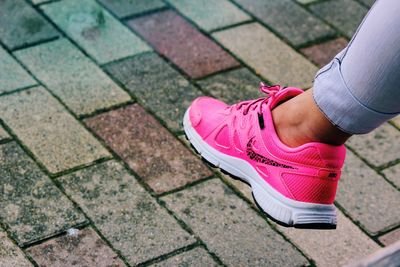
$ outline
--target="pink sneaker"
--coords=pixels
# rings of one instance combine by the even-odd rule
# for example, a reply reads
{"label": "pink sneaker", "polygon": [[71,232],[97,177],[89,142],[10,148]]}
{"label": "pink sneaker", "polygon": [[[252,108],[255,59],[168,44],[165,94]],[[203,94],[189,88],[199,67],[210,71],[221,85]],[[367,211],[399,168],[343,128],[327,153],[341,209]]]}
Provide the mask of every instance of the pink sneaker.
{"label": "pink sneaker", "polygon": [[274,128],[271,111],[277,104],[304,92],[296,88],[282,88],[278,86],[267,86],[261,83],[259,90],[270,95],[269,97],[243,102],[230,106],[218,100],[208,97],[197,98],[186,111],[183,122],[186,135],[193,146],[207,161],[227,172],[245,181],[251,185],[254,197],[259,206],[271,217],[286,226],[336,228],[336,210],[333,204],[340,175],[346,152],[345,146],[335,146],[314,142],[305,144],[295,148],[291,148],[282,143],[278,137]]}

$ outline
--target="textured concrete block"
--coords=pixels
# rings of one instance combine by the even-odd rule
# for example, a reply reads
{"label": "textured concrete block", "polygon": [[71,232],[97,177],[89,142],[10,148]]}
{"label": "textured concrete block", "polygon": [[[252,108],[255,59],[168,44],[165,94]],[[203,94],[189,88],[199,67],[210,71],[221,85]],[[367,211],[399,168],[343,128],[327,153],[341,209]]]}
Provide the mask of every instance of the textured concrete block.
{"label": "textured concrete block", "polygon": [[264,27],[257,23],[252,23],[214,33],[213,36],[224,46],[240,58],[257,72],[270,81],[275,84],[295,86],[302,88],[307,88],[311,86],[311,83],[317,71],[317,68],[294,50],[283,42],[272,33]]}
{"label": "textured concrete block", "polygon": [[155,264],[150,266],[158,267],[162,267],[189,266],[197,267],[208,266],[219,266],[207,252],[207,251],[202,248],[196,248],[189,251],[187,251],[172,257],[168,259]]}
{"label": "textured concrete block", "polygon": [[17,93],[0,97],[0,117],[32,152],[37,158],[50,172],[55,173],[62,171],[81,165],[87,164],[101,158],[110,156],[106,149],[82,126],[66,110],[63,106],[44,89],[40,87],[34,87],[34,88]]}
{"label": "textured concrete block", "polygon": [[390,180],[392,182],[399,188],[400,188],[400,164],[398,164],[384,170],[383,173],[385,174],[386,178]]}
{"label": "textured concrete block", "polygon": [[174,219],[162,208],[158,204],[120,164],[114,161],[109,161],[65,176],[58,179],[66,191],[80,206],[91,219],[107,240],[128,260],[132,266],[148,260],[173,251],[194,242],[194,238],[184,231]]}
{"label": "textured concrete block", "polygon": [[319,66],[321,67],[327,64],[343,49],[347,46],[347,40],[343,38],[338,38],[333,40],[322,43],[321,44],[313,45],[309,47],[301,49],[301,52]]}
{"label": "textured concrete block", "polygon": [[83,115],[118,104],[125,102],[130,100],[130,96],[116,85],[106,74],[90,60],[85,56],[73,45],[65,39],[61,39],[56,41],[40,45],[23,50],[17,51],[15,54],[42,83],[57,96],[77,115]]}
{"label": "textured concrete block", "polygon": [[385,246],[388,246],[395,243],[396,242],[400,241],[400,228],[397,229],[392,231],[378,238]]}
{"label": "textured concrete block", "polygon": [[0,228],[0,266],[5,267],[12,267],[16,266],[21,267],[33,267],[33,266],[28,260],[25,256],[23,252],[9,239],[4,231]]}
{"label": "textured concrete block", "polygon": [[127,0],[98,0],[116,15],[120,18],[135,15],[161,8],[165,7],[165,4],[160,0]]}
{"label": "textured concrete block", "polygon": [[6,131],[0,126],[0,141],[6,139],[10,137]]}

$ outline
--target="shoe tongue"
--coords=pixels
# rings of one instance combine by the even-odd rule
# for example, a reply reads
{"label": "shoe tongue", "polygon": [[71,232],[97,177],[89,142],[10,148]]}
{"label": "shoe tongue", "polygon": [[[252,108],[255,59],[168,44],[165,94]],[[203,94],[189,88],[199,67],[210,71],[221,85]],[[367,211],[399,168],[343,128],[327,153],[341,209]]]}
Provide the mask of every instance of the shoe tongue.
{"label": "shoe tongue", "polygon": [[302,93],[303,93],[303,90],[293,87],[286,87],[275,94],[274,97],[272,97],[268,104],[269,109],[271,110],[277,106],[281,103]]}

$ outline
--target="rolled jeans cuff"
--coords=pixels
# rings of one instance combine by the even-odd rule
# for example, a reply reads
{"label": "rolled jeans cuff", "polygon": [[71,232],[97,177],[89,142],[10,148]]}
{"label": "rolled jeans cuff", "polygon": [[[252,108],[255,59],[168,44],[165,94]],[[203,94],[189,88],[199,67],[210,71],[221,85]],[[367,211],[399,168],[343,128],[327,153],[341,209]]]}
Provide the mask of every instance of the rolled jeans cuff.
{"label": "rolled jeans cuff", "polygon": [[333,124],[343,131],[352,134],[362,134],[370,132],[386,121],[396,116],[398,113],[383,113],[372,109],[366,106],[353,95],[350,88],[348,88],[342,76],[340,60],[336,58],[318,72],[315,78],[313,88],[313,97],[316,104],[329,120]]}

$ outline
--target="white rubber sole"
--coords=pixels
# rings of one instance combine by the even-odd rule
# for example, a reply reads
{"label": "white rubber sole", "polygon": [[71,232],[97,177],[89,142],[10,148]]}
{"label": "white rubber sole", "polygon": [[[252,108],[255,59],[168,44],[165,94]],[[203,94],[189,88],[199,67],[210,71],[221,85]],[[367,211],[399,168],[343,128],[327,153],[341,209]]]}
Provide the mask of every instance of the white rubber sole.
{"label": "white rubber sole", "polygon": [[311,228],[336,228],[337,219],[336,214],[336,209],[334,205],[316,204],[297,201],[286,197],[277,191],[266,182],[249,163],[244,160],[224,154],[215,149],[206,143],[198,134],[192,126],[189,119],[189,108],[185,114],[183,122],[185,133],[190,142],[197,151],[205,160],[225,171],[243,180],[251,185],[254,199],[261,208],[266,213],[275,220],[287,226],[293,226]]}

